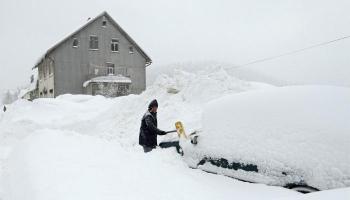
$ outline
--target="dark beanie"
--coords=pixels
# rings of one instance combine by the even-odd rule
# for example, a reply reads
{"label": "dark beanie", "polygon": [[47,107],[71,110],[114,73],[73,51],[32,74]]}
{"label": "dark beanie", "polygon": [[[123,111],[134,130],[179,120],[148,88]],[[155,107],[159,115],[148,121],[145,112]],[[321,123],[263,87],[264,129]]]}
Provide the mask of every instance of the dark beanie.
{"label": "dark beanie", "polygon": [[148,109],[150,109],[154,107],[158,107],[158,103],[156,99],[155,99],[153,100],[152,100],[148,107]]}

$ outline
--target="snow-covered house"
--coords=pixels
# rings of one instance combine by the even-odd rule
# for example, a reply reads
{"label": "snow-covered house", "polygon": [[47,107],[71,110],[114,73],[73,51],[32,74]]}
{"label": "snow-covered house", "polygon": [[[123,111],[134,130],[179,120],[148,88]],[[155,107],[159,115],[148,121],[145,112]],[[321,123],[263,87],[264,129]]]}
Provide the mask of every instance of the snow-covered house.
{"label": "snow-covered house", "polygon": [[110,96],[114,97],[129,94],[138,94],[145,90],[146,86],[146,67],[152,63],[150,58],[140,47],[112,18],[106,11],[91,20],[57,44],[50,48],[39,60],[33,68],[38,68],[39,74],[39,78],[38,87],[39,97],[55,97],[59,95],[68,93],[73,94],[85,94]]}

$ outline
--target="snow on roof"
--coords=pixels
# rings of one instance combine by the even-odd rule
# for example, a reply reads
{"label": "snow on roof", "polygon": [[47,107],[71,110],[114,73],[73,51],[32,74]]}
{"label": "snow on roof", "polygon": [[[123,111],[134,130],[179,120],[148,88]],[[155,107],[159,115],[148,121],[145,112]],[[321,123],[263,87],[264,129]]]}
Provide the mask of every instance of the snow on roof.
{"label": "snow on roof", "polygon": [[132,82],[130,78],[120,75],[110,75],[106,76],[101,76],[93,78],[83,83],[83,87],[87,87],[90,83],[109,83],[113,82],[114,83],[130,83]]}

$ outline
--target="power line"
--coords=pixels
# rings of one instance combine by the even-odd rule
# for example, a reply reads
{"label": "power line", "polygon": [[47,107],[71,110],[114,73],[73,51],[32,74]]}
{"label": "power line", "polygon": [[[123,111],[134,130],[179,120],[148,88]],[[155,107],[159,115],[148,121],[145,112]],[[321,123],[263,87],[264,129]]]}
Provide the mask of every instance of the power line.
{"label": "power line", "polygon": [[251,65],[258,63],[264,62],[286,56],[299,53],[300,52],[304,51],[318,47],[328,45],[328,44],[336,42],[350,38],[350,35],[349,35],[347,36],[346,36],[329,41],[324,42],[320,43],[314,45],[299,49],[288,52],[281,54],[280,54],[273,56],[264,58],[249,62],[246,63],[241,65],[237,65],[233,67],[234,69]]}

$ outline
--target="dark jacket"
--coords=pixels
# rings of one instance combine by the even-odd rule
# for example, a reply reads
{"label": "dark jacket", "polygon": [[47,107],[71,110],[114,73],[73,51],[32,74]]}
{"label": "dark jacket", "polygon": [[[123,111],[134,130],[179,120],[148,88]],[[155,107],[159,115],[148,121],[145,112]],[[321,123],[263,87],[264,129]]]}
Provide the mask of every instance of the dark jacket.
{"label": "dark jacket", "polygon": [[152,147],[158,146],[157,145],[157,135],[163,135],[167,134],[163,131],[157,128],[157,115],[156,113],[152,113],[148,111],[144,114],[144,115],[141,122],[140,132],[139,139],[139,144],[143,146]]}

